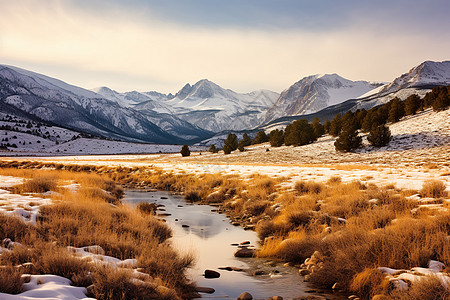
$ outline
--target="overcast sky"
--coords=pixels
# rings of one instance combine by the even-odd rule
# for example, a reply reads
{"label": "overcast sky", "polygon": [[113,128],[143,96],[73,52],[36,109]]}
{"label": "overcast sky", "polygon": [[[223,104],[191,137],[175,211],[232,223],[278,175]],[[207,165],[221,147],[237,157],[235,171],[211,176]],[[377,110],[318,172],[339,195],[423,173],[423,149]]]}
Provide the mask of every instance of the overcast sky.
{"label": "overcast sky", "polygon": [[320,73],[337,73],[351,80],[389,81],[426,60],[450,60],[450,2],[446,0],[409,1],[381,0],[374,1],[350,0],[121,0],[0,0],[0,64],[9,64],[45,74],[88,89],[105,85],[120,91],[138,90],[145,91],[176,92],[187,82],[192,84],[205,77],[224,87],[240,92],[247,92],[264,88],[279,92],[305,76]]}

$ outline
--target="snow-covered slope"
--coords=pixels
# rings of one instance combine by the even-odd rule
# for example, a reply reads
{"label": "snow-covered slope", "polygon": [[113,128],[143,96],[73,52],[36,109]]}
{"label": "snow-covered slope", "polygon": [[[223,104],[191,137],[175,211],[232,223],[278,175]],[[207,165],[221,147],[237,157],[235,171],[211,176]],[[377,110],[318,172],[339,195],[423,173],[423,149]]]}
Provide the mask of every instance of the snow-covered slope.
{"label": "snow-covered slope", "polygon": [[391,82],[360,96],[361,101],[357,102],[357,108],[369,108],[386,103],[395,97],[405,100],[409,95],[416,94],[422,97],[435,86],[450,85],[450,61],[437,62],[431,61],[426,61],[413,68],[408,72],[398,77]]}
{"label": "snow-covered slope", "polygon": [[[93,91],[89,91],[40,74],[13,67],[0,65],[0,98],[3,106],[7,107],[10,112],[14,110],[18,113],[24,113],[46,121],[76,130],[100,136],[131,141],[142,141],[160,143],[173,143],[186,142],[179,137],[184,135],[183,128],[178,128],[179,134],[175,136],[168,133],[156,125],[145,115],[133,109],[119,105],[116,101],[111,101]],[[196,128],[190,128],[187,133],[188,138],[197,139],[205,137],[205,131],[195,132]],[[154,116],[153,119],[159,121],[158,116]],[[110,96],[114,95],[113,90]]]}
{"label": "snow-covered slope", "polygon": [[224,89],[211,81],[204,79],[191,86],[187,84],[170,100],[166,102],[176,112],[177,116],[197,126],[210,131],[219,132],[225,130],[239,130],[252,128],[260,124],[267,109],[272,106],[279,94],[266,90],[261,90],[246,94],[240,94],[228,89]]}
{"label": "snow-covered slope", "polygon": [[314,75],[306,77],[297,82],[281,93],[275,104],[267,112],[264,122],[266,123],[281,117],[314,113],[323,109],[329,106],[338,104],[347,100],[356,98],[372,90],[381,84],[371,83],[364,81],[352,81],[344,78],[336,74],[327,74],[325,75]]}

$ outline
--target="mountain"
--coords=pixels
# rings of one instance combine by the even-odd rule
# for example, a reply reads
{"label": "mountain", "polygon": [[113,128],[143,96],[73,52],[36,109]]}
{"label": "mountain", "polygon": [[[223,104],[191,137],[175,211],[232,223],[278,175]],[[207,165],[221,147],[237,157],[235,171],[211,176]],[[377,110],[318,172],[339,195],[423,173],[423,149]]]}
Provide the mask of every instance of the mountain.
{"label": "mountain", "polygon": [[[131,108],[123,107],[117,103],[109,100],[94,92],[86,90],[46,76],[11,66],[0,65],[0,101],[4,107],[8,107],[9,112],[13,111],[17,114],[26,114],[47,122],[75,130],[104,137],[132,141],[141,141],[157,143],[176,143],[185,142],[186,140],[170,134],[151,122],[147,116]],[[204,130],[200,130],[199,136],[189,132],[188,136],[202,139],[206,137]]]}
{"label": "mountain", "polygon": [[360,108],[370,109],[372,107],[383,104],[391,100],[395,97],[405,100],[409,95],[416,94],[422,97],[434,87],[437,86],[450,85],[450,61],[437,62],[431,61],[425,61],[407,72],[396,78],[391,82],[369,92],[359,97],[360,100],[356,103],[355,109]]}
{"label": "mountain", "polygon": [[295,83],[287,89],[283,91],[275,103],[267,112],[265,116],[264,123],[266,123],[281,117],[306,114],[310,114],[321,110],[329,106],[338,104],[350,99],[356,98],[368,92],[381,85],[377,83],[371,83],[364,81],[352,81],[344,78],[336,74],[326,74],[324,75],[314,75],[306,77]]}
{"label": "mountain", "polygon": [[225,130],[239,130],[252,128],[260,124],[267,109],[272,106],[279,95],[278,93],[266,90],[260,90],[245,94],[241,94],[228,89],[225,89],[207,79],[203,79],[193,85],[187,84],[171,99],[166,102],[174,111],[178,117],[208,131],[219,132]]}

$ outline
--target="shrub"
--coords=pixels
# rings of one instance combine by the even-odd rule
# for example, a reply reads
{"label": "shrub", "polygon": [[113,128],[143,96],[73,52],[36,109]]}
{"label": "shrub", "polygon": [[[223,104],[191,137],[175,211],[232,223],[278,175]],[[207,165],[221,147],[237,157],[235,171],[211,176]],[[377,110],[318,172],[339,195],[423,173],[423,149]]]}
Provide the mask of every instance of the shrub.
{"label": "shrub", "polygon": [[218,153],[219,150],[216,148],[215,144],[212,144],[209,149],[208,151],[212,153]]}
{"label": "shrub", "polygon": [[369,134],[367,139],[372,146],[377,147],[382,147],[388,145],[388,144],[392,138],[391,133],[389,129],[390,128],[385,125],[381,125],[372,129]]}
{"label": "shrub", "polygon": [[425,181],[420,192],[421,196],[424,197],[429,197],[436,198],[443,197],[447,196],[446,187],[443,181],[435,180]]}
{"label": "shrub", "polygon": [[22,273],[18,269],[11,266],[0,266],[0,292],[10,294],[20,294],[23,290],[24,279],[22,277]]}
{"label": "shrub", "polygon": [[49,177],[46,176],[42,177],[38,177],[31,179],[20,185],[14,186],[11,188],[11,192],[20,194],[21,193],[43,193],[54,190],[56,189],[57,185],[56,179],[53,177]]}
{"label": "shrub", "polygon": [[180,152],[183,158],[184,157],[190,156],[190,151],[188,145],[183,145]]}
{"label": "shrub", "polygon": [[141,212],[145,214],[155,214],[157,209],[157,205],[154,203],[150,203],[142,202],[138,204],[137,209]]}
{"label": "shrub", "polygon": [[320,193],[324,187],[323,184],[312,181],[299,181],[298,183],[297,181],[294,187],[297,192],[301,194],[309,193],[316,194]]}
{"label": "shrub", "polygon": [[365,270],[357,274],[353,279],[350,285],[350,290],[355,293],[363,299],[371,299],[374,295],[382,293],[382,283],[386,281],[385,275],[376,268],[366,268]]}

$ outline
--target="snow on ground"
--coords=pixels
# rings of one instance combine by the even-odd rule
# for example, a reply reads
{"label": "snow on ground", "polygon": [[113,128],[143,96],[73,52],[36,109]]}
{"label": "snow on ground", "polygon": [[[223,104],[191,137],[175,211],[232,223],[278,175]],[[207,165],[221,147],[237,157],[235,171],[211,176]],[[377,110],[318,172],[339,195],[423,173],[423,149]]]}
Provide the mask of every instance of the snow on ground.
{"label": "snow on ground", "polygon": [[[32,224],[36,224],[36,218],[39,212],[39,209],[41,205],[49,204],[51,200],[43,198],[38,197],[28,196],[13,194],[6,190],[0,188],[0,212],[3,212],[7,214],[15,214],[19,216],[26,222],[31,222]],[[23,179],[15,177],[9,176],[0,176],[0,187],[9,187],[23,183]]]}
{"label": "snow on ground", "polygon": [[66,278],[54,275],[23,275],[31,280],[29,282],[24,284],[24,292],[17,295],[13,295],[4,293],[0,293],[0,299],[5,300],[32,300],[36,299],[57,300],[77,300],[81,299],[86,300],[95,298],[87,298],[85,294],[86,292],[86,288],[71,286],[71,281]]}

